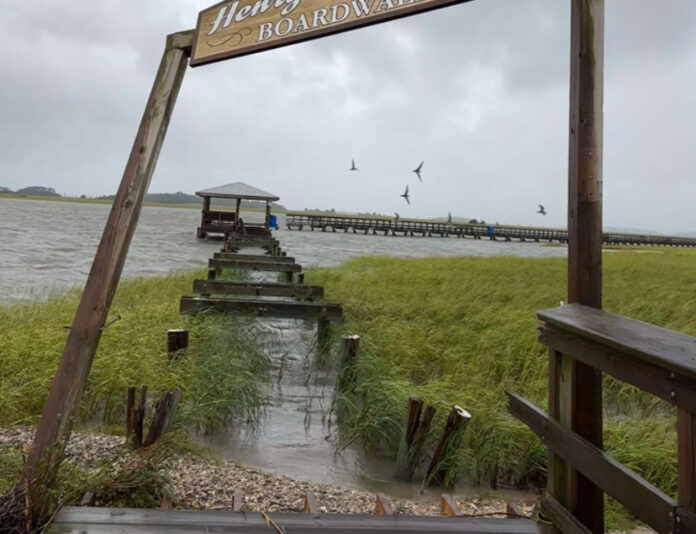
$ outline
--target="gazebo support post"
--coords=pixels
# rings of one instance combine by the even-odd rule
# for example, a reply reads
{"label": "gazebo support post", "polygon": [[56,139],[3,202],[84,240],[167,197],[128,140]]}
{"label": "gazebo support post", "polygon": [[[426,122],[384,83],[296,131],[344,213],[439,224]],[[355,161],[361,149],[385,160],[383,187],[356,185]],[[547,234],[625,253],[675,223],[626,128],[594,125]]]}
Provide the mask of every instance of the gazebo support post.
{"label": "gazebo support post", "polygon": [[153,173],[188,62],[194,32],[190,31],[169,35],[161,62],[115,199],[78,306],[66,344],[36,431],[32,447],[24,471],[24,483],[29,485],[29,498],[35,519],[40,518],[46,509],[48,493],[45,489],[50,487],[54,481],[65,446],[70,436],[72,423],[100,340],[105,322],[121,273],[147,190]]}
{"label": "gazebo support post", "polygon": [[268,234],[270,231],[270,218],[271,214],[270,209],[270,202],[266,200],[265,221],[265,229]]}
{"label": "gazebo support post", "polygon": [[[602,306],[602,215],[603,91],[604,23],[604,0],[571,0],[571,52],[568,203],[568,300],[597,308]],[[549,410],[560,422],[600,448],[603,442],[602,425],[602,378],[600,372],[553,350],[550,356],[550,377]],[[602,490],[554,455],[550,458],[549,491],[593,533],[604,532],[604,503]]]}

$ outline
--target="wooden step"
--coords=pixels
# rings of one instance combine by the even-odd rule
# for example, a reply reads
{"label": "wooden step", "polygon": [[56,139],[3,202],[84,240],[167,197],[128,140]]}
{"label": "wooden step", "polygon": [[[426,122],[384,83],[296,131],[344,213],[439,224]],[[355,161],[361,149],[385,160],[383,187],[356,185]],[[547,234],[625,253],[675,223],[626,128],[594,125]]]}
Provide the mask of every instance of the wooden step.
{"label": "wooden step", "polygon": [[253,261],[237,260],[215,259],[209,259],[209,268],[214,268],[218,270],[222,269],[243,270],[264,271],[287,272],[300,272],[302,268],[301,264],[287,263],[280,261]]}
{"label": "wooden step", "polygon": [[180,313],[196,315],[200,313],[221,312],[239,312],[251,314],[261,317],[268,317],[338,321],[342,320],[342,305],[334,303],[291,301],[276,301],[260,299],[239,299],[195,297],[182,297],[180,301]]}
{"label": "wooden step", "polygon": [[282,263],[295,263],[294,257],[265,255],[263,254],[256,255],[252,254],[242,254],[231,252],[232,253],[222,252],[214,253],[214,259],[241,261],[277,262]]}
{"label": "wooden step", "polygon": [[310,286],[302,284],[264,282],[260,283],[245,281],[209,280],[195,280],[193,284],[193,289],[194,293],[206,295],[213,295],[217,294],[230,295],[289,297],[300,299],[319,299],[323,298],[324,290],[322,286]]}

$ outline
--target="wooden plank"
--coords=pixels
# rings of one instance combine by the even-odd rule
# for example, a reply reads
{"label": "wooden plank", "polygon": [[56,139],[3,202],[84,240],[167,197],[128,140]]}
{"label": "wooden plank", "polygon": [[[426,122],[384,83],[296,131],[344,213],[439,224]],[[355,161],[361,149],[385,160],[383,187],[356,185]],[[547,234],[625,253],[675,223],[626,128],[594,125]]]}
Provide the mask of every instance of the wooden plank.
{"label": "wooden plank", "polygon": [[531,403],[508,392],[508,410],[515,417],[527,425],[543,441],[546,446],[572,465],[579,472],[622,504],[638,518],[660,533],[668,534],[673,531],[673,514],[676,502],[633,472],[614,460],[601,450],[577,434],[566,429]]}
{"label": "wooden plank", "polygon": [[341,304],[318,302],[283,301],[256,299],[239,299],[192,297],[182,297],[180,301],[180,313],[191,314],[218,312],[239,312],[252,314],[261,317],[274,317],[317,320],[325,318],[331,321],[341,321],[343,314]]}
{"label": "wooden plank", "polygon": [[321,299],[324,295],[324,289],[320,286],[310,286],[302,284],[263,282],[235,281],[221,280],[212,281],[205,280],[195,280],[193,284],[193,293],[212,295],[218,294],[227,295],[235,295],[287,297],[302,299]]}
{"label": "wooden plank", "polygon": [[383,493],[378,493],[376,497],[375,507],[373,513],[377,515],[386,516],[392,516],[393,514],[391,507],[387,498]]}
{"label": "wooden plank", "polygon": [[225,259],[239,261],[270,262],[291,263],[295,263],[295,258],[286,256],[275,256],[260,254],[257,255],[253,254],[243,254],[235,253],[219,252],[214,254],[214,259]]}
{"label": "wooden plank", "polygon": [[449,495],[443,494],[441,497],[440,515],[447,517],[456,517],[462,515],[458,508],[453,498]]}
{"label": "wooden plank", "polygon": [[633,319],[578,304],[571,304],[537,312],[539,319],[561,330],[567,331],[600,344],[649,362],[662,368],[696,379],[696,338]]}
{"label": "wooden plank", "polygon": [[550,520],[558,530],[564,534],[591,534],[591,532],[561,504],[551,495],[547,493],[541,501],[541,515]]}
{"label": "wooden plank", "polygon": [[[572,420],[572,414],[571,410],[572,404],[570,381],[572,377],[572,359],[555,350],[550,350],[549,355],[549,415],[566,428],[570,428]],[[547,479],[547,487],[549,492],[558,499],[560,503],[569,508],[571,501],[571,467],[559,456],[549,449],[549,475]]]}
{"label": "wooden plank", "polygon": [[655,395],[678,406],[696,412],[696,380],[690,378],[618,350],[599,343],[559,329],[553,326],[546,325],[539,328],[539,342],[637,387]]}
{"label": "wooden plank", "polygon": [[259,262],[239,260],[229,260],[209,259],[209,268],[240,270],[267,271],[292,273],[302,271],[302,266],[298,264],[287,263],[275,261],[259,261]]}
{"label": "wooden plank", "polygon": [[[165,532],[169,529],[173,532],[205,532],[209,529],[219,532],[244,533],[269,533],[269,528],[261,514],[243,514],[227,511],[216,511],[127,509],[64,507],[57,515],[55,523],[49,528],[48,533],[79,532],[97,533],[114,532],[114,526],[119,526],[118,532],[130,533]],[[533,521],[522,519],[518,520],[466,518],[453,518],[433,516],[394,516],[322,514],[318,519],[311,514],[289,513],[272,513],[268,516],[289,534],[332,532],[339,534],[368,533],[375,532],[390,534],[416,532],[432,534],[469,533],[536,534],[541,530]]]}
{"label": "wooden plank", "polygon": [[675,532],[677,534],[692,534],[696,533],[696,513],[686,507],[678,506],[675,514],[676,518],[675,523],[676,523]]}
{"label": "wooden plank", "polygon": [[[55,444],[69,440],[73,420],[102,334],[102,330],[113,299],[146,193],[153,173],[188,62],[186,50],[175,47],[180,44],[177,34],[168,36],[166,46],[127,164],[88,277],[56,372],[35,435],[24,473],[27,478],[38,477],[47,484],[53,482],[64,448]],[[36,468],[41,460],[43,473],[37,473]],[[41,499],[36,499],[37,506],[41,506]]]}
{"label": "wooden plank", "polygon": [[316,501],[316,497],[314,493],[310,491],[306,491],[305,496],[303,510],[304,513],[313,514],[317,514],[321,512],[318,506]]}

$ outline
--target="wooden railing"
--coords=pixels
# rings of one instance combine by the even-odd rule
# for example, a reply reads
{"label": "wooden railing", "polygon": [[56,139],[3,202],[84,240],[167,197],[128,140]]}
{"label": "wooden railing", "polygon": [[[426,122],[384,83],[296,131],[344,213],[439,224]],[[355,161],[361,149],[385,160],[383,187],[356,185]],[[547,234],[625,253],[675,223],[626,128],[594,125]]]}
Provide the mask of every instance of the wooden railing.
{"label": "wooden railing", "polygon": [[[537,313],[543,324],[539,329],[539,341],[550,348],[549,415],[520,397],[508,393],[509,412],[528,426],[550,450],[548,489],[543,502],[543,510],[563,532],[589,532],[573,516],[570,511],[583,495],[571,495],[569,482],[572,471],[583,475],[624,506],[639,519],[661,534],[696,532],[696,381],[696,338],[578,304],[572,304]],[[659,397],[675,406],[678,414],[678,501],[673,499],[618,462],[609,457],[606,453],[571,430],[571,421],[588,416],[581,406],[573,406],[570,393],[572,385],[568,379],[574,362],[580,362]]]}

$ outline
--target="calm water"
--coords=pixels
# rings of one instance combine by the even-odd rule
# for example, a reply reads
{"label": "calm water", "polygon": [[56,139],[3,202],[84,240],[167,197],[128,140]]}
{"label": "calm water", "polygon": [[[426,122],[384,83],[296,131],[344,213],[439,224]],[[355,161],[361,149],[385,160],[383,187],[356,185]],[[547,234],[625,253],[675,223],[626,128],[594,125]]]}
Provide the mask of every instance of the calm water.
{"label": "calm water", "polygon": [[[365,458],[361,452],[350,448],[337,456],[335,429],[329,425],[334,372],[331,368],[316,368],[315,361],[316,327],[310,322],[280,320],[263,320],[267,333],[266,350],[273,362],[265,416],[257,427],[240,425],[207,439],[206,443],[221,456],[264,469],[284,473],[295,478],[356,487],[366,487],[404,496],[417,496],[417,486],[395,484],[390,480],[394,467],[388,462]],[[47,296],[53,291],[82,285],[87,277],[110,207],[98,205],[0,199],[0,300],[5,302]],[[565,247],[550,247],[532,243],[510,243],[450,238],[391,237],[347,233],[288,231],[282,228],[275,233],[284,249],[303,266],[335,266],[352,257],[363,255],[382,255],[412,257],[477,255],[482,256],[505,255],[563,257],[567,253]],[[200,217],[199,210],[145,207],[124,268],[124,277],[148,276],[206,266],[209,257],[220,248],[220,242],[197,241],[194,233]],[[251,273],[256,278],[273,278],[270,273]],[[244,219],[250,220],[261,215],[249,213]]]}

